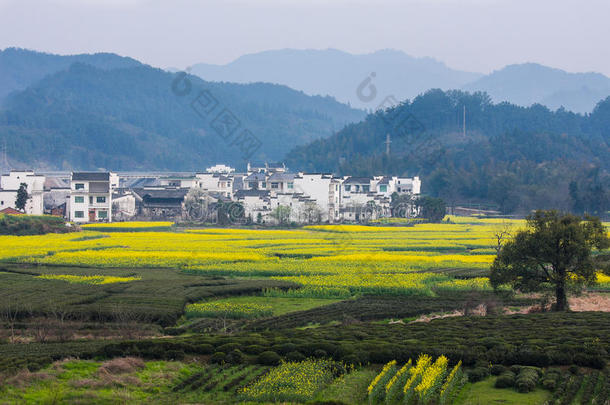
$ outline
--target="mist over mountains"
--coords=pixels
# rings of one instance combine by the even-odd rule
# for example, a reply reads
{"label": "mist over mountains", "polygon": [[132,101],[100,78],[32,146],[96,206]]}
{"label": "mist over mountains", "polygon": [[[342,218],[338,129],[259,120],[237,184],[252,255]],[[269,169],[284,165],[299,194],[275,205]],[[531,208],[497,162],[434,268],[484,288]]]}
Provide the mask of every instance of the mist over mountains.
{"label": "mist over mountains", "polygon": [[[2,52],[3,68],[0,82],[9,83],[4,88],[12,92],[0,102],[0,146],[5,144],[12,167],[44,169],[180,170],[202,170],[215,163],[227,163],[243,169],[248,159],[279,161],[291,148],[334,133],[349,123],[359,121],[365,117],[364,111],[353,109],[329,97],[311,96],[284,86],[266,83],[244,84],[207,82],[193,76],[186,77],[191,87],[188,95],[172,91],[175,74],[114,55],[94,55],[74,57],[51,56],[30,51],[9,50]],[[246,153],[240,149],[244,138],[238,138],[246,130],[260,145]],[[206,98],[214,101],[201,112],[201,90],[206,90]],[[227,129],[222,122],[228,117],[236,124]],[[30,66],[29,72],[19,72],[24,66]],[[51,73],[38,80],[45,71]]]}
{"label": "mist over mountains", "polygon": [[[479,73],[459,71],[431,58],[416,58],[396,50],[383,50],[368,54],[354,55],[334,49],[322,50],[306,50],[284,49],[245,55],[226,65],[195,64],[191,72],[207,80],[244,83],[257,82],[268,82],[282,84],[309,94],[328,95],[359,108],[375,110],[386,96],[393,96],[398,100],[411,99],[432,88],[447,90],[456,89],[487,92],[495,103],[505,101],[524,106],[540,103],[554,110],[562,106],[568,110],[582,113],[591,112],[598,102],[610,95],[610,78],[598,73],[571,73],[533,63],[511,65],[487,75]],[[359,96],[358,88],[368,77],[376,90],[376,96],[371,99],[368,85]]]}
{"label": "mist over mountains", "polygon": [[[210,79],[158,69],[115,54],[61,56],[16,49],[0,51],[0,146],[6,146],[12,168],[56,169],[169,170],[197,171],[215,163],[226,163],[243,170],[248,160],[286,161],[292,170],[325,171],[349,175],[397,174],[423,177],[425,193],[442,197],[451,202],[469,200],[491,204],[505,212],[525,211],[531,207],[557,207],[594,212],[608,205],[610,184],[610,98],[590,104],[608,92],[607,78],[599,73],[573,74],[535,64],[513,65],[486,76],[453,70],[431,59],[416,59],[395,51],[382,51],[359,58],[339,51],[276,51],[242,57],[229,68],[195,66],[192,71]],[[324,92],[323,87],[342,91],[345,97],[355,97],[366,109],[373,109],[388,96],[394,97],[395,107],[370,114],[337,101],[334,97],[305,94]],[[261,145],[247,155],[239,148],[243,132],[252,134]],[[409,101],[389,91],[393,82],[403,93],[420,92]],[[263,80],[309,86],[307,90],[253,80],[258,75]],[[436,83],[470,90],[458,90],[424,89]],[[252,77],[252,83],[229,83],[233,74],[237,78]],[[391,155],[385,153],[385,136],[392,136]],[[467,136],[462,135],[464,107],[467,113]],[[375,60],[384,62],[376,68],[374,77],[369,73]],[[397,126],[396,115],[407,120],[408,125]],[[585,115],[570,111],[569,104],[576,110],[592,110]],[[226,117],[233,119],[234,127],[226,126]],[[186,82],[175,88],[177,77]],[[537,103],[543,99],[551,108]],[[200,73],[207,69],[215,75]]]}

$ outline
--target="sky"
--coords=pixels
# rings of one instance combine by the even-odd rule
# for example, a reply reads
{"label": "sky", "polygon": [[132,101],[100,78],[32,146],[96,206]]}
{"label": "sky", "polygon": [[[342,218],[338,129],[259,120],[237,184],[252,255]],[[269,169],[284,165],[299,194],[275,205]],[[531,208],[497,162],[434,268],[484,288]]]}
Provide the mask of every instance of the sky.
{"label": "sky", "polygon": [[196,63],[225,64],[244,54],[281,48],[314,49],[334,48],[357,54],[392,48],[417,57],[433,57],[456,69],[487,73],[513,63],[535,62],[573,72],[597,71],[610,77],[610,54],[608,50],[610,2],[606,0],[295,0],[0,0],[0,48],[19,47],[60,54],[112,52],[131,57],[154,66],[184,68]]}

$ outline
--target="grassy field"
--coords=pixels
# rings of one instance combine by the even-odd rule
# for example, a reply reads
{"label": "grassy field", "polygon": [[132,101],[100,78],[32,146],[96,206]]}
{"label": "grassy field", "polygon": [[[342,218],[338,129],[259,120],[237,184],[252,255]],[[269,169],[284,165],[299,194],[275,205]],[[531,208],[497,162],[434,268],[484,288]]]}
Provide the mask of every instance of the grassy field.
{"label": "grassy field", "polygon": [[551,392],[538,388],[532,392],[526,393],[522,393],[518,392],[513,389],[499,389],[493,388],[497,377],[493,377],[486,380],[466,385],[456,400],[456,405],[482,405],[493,404],[516,405],[541,405],[551,398]]}
{"label": "grassy field", "polygon": [[[393,375],[411,358],[414,363],[423,352],[433,360],[414,378],[424,388],[412,392],[419,404],[436,403],[451,369],[461,361],[463,378],[473,382],[458,385],[458,392],[444,402],[462,404],[495,403],[519,404],[560,403],[567,398],[603,398],[610,389],[607,372],[600,371],[610,359],[610,315],[602,312],[504,315],[506,309],[516,310],[535,305],[537,299],[492,291],[486,276],[497,247],[496,231],[524,227],[524,221],[454,217],[441,224],[391,222],[372,225],[324,225],[285,230],[209,228],[184,230],[169,223],[127,223],[87,226],[75,233],[0,237],[0,403],[124,403],[128,402],[225,404],[242,401],[277,402],[333,401],[337,404],[374,404],[367,389],[388,361],[399,361]],[[520,393],[514,388],[494,389],[495,377],[490,377],[489,363],[538,367],[542,376],[530,393]],[[576,373],[561,372],[561,383],[542,389],[547,369],[557,366],[577,368]],[[602,274],[595,288],[603,291],[610,283]],[[396,378],[403,387],[410,375],[401,373]],[[443,356],[449,364],[433,363]]]}

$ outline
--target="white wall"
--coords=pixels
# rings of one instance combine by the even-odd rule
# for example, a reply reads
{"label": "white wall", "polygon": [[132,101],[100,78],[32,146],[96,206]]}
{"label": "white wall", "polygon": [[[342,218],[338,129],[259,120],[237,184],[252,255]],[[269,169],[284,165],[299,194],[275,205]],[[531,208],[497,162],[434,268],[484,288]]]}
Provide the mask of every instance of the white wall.
{"label": "white wall", "polygon": [[[43,191],[44,189],[45,176],[37,175],[32,171],[12,171],[7,175],[2,175],[0,179],[0,186],[5,194],[0,200],[6,203],[0,206],[0,210],[9,207],[16,209],[15,204],[17,196],[17,191],[22,183],[27,184],[27,191],[30,197],[27,202],[25,208],[25,213],[32,215],[42,215],[44,211]],[[10,193],[15,193],[13,198]]]}

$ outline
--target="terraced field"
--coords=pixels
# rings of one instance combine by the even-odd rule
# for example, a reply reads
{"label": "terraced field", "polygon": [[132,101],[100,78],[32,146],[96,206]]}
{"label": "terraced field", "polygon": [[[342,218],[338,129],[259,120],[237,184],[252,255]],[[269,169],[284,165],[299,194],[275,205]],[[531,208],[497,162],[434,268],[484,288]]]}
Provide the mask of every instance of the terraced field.
{"label": "terraced field", "polygon": [[[507,403],[597,403],[608,392],[609,314],[602,312],[508,315],[536,305],[538,297],[512,295],[509,290],[492,291],[486,274],[495,256],[500,231],[513,232],[525,225],[523,221],[452,217],[440,224],[388,223],[371,226],[327,225],[290,229],[179,228],[170,223],[128,223],[87,226],[78,233],[25,236],[0,236],[0,396],[3,403],[44,402],[77,403],[81,397],[92,403],[154,402],[206,403],[330,401],[335,404],[388,403],[472,403],[477,395],[490,401],[503,400]],[[588,287],[602,298],[610,286],[608,276],[599,272],[597,283]],[[521,393],[517,381],[533,380],[534,389]],[[496,389],[497,381],[513,381],[512,385]]]}

